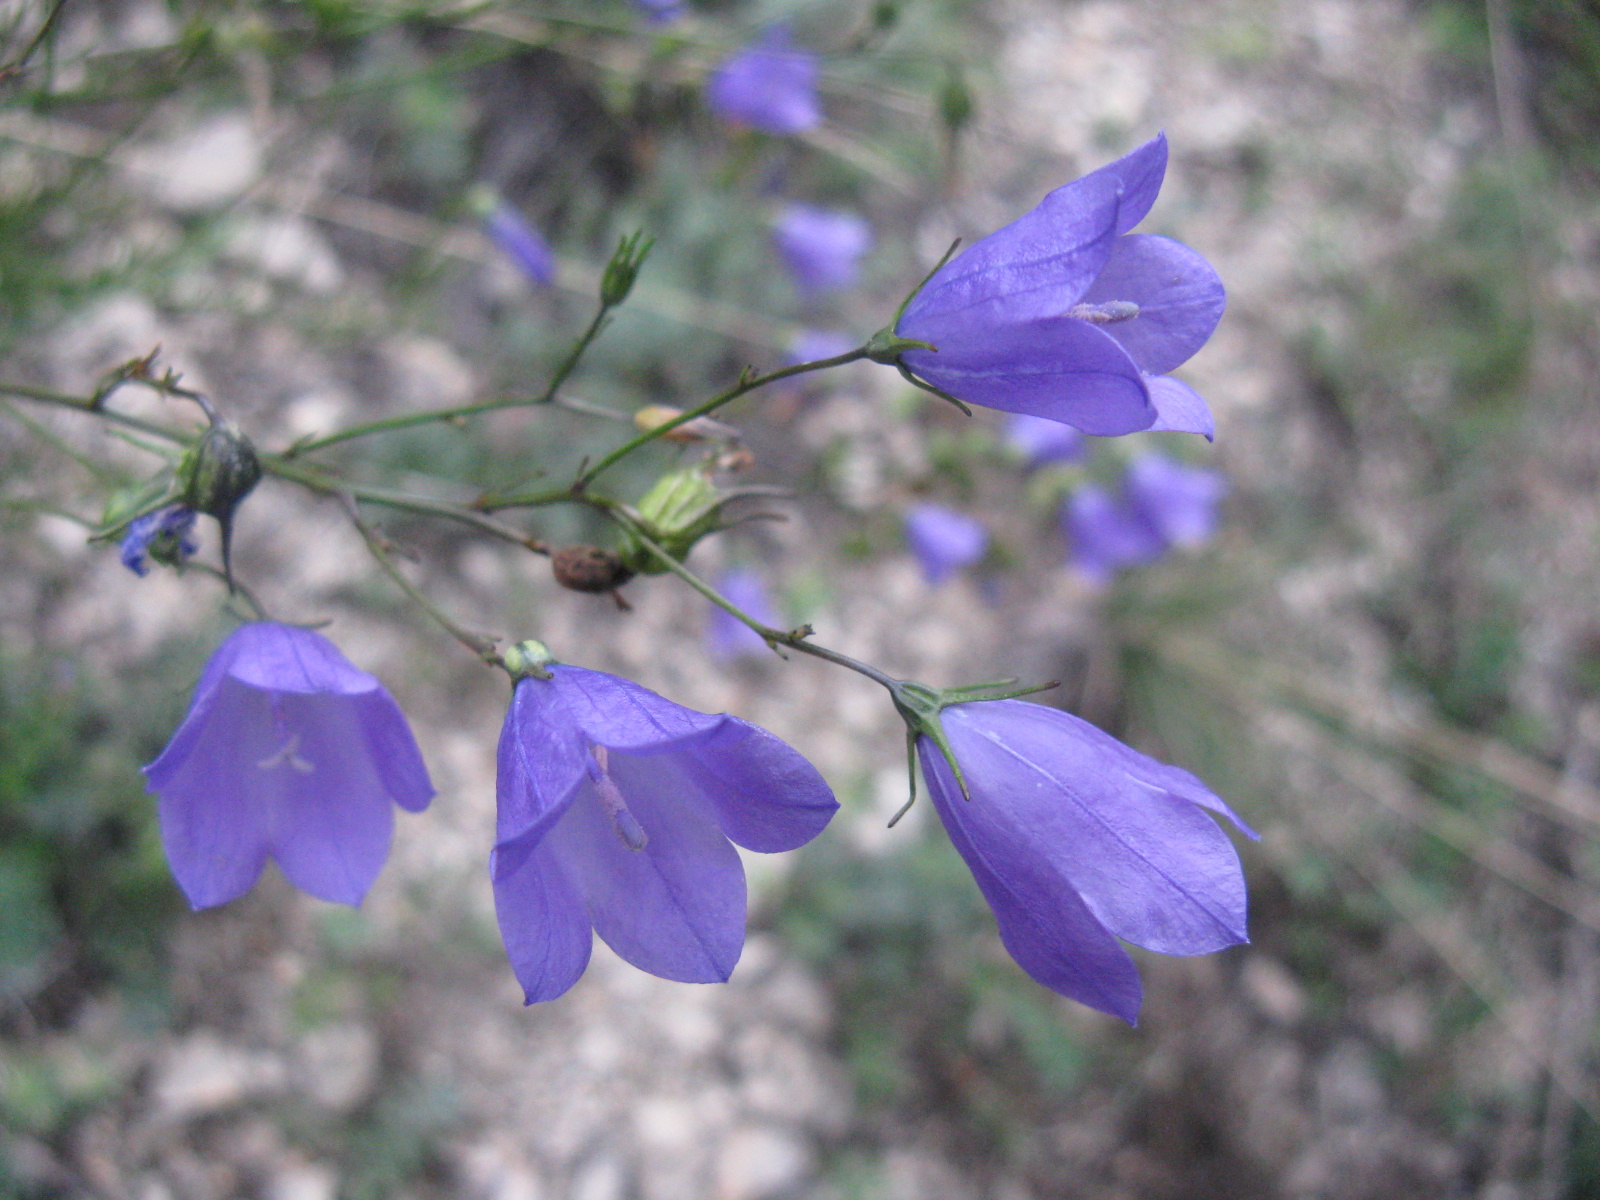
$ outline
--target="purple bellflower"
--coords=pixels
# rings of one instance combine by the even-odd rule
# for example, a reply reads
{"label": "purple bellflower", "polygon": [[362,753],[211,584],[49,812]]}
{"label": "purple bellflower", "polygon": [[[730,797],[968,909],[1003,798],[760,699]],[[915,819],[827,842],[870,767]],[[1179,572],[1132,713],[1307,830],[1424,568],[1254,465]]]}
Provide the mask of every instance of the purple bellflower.
{"label": "purple bellflower", "polygon": [[859,260],[871,247],[873,240],[871,228],[863,218],[852,212],[826,209],[793,202],[783,208],[776,219],[773,234],[776,247],[802,294],[814,295],[851,286],[859,275]]}
{"label": "purple bellflower", "polygon": [[706,94],[709,106],[719,117],[775,135],[789,135],[812,129],[823,121],[816,87],[820,67],[814,54],[794,47],[785,28],[772,28],[758,40],[722,62],[709,77]]}
{"label": "purple bellflower", "polygon": [[172,563],[180,562],[197,552],[198,546],[192,535],[196,518],[194,510],[184,505],[173,504],[137,518],[129,524],[120,544],[119,557],[125,567],[142,577],[149,573],[149,559]]}
{"label": "purple bellflower", "polygon": [[817,835],[838,808],[831,791],[814,768],[773,734],[731,716],[699,714],[611,674],[551,662],[545,679],[529,674],[517,682],[498,748],[497,839],[490,866],[499,923],[506,951],[529,1004],[558,997],[574,985],[588,964],[594,932],[631,965],[680,983],[727,980],[743,950],[746,916],[745,877],[734,843],[762,853],[794,849]]}
{"label": "purple bellflower", "polygon": [[934,586],[941,583],[957,571],[981,561],[988,545],[988,534],[982,524],[974,518],[943,506],[924,502],[912,506],[905,515],[905,528],[907,541],[927,581]]}
{"label": "purple bellflower", "polygon": [[1168,158],[1164,134],[1092,173],[1049,193],[1033,211],[975,243],[934,273],[904,309],[893,333],[937,348],[904,350],[898,361],[925,382],[962,401],[1007,411],[1049,417],[1091,434],[1110,436],[1145,430],[1176,430],[1214,435],[1212,416],[1198,393],[1167,375],[1204,345],[1222,316],[1226,296],[1220,279],[1199,253],[1164,237],[1128,233],[1148,213],[1161,186]]}
{"label": "purple bellflower", "polygon": [[1061,516],[1063,530],[1070,544],[1073,564],[1084,577],[1096,584],[1106,584],[1120,569],[1155,561],[1169,548],[1158,530],[1125,499],[1096,484],[1087,484],[1074,491],[1064,505]]}
{"label": "purple bellflower", "polygon": [[1056,421],[1023,413],[1011,414],[1006,426],[1006,440],[1030,468],[1034,468],[1057,463],[1077,461],[1085,455],[1083,436],[1073,427]]}
{"label": "purple bellflower", "polygon": [[998,920],[1002,943],[1020,966],[1043,987],[1135,1024],[1143,992],[1136,967],[1118,940],[1166,954],[1197,955],[1247,941],[1245,886],[1239,859],[1227,835],[1206,812],[1219,813],[1252,838],[1257,836],[1194,775],[1134,751],[1101,730],[1061,710],[1012,698],[946,706],[939,717],[966,786],[966,797],[944,754],[925,732],[917,740],[919,758],[936,811]]}
{"label": "purple bellflower", "polygon": [[485,231],[493,243],[512,260],[535,285],[548,288],[554,281],[557,269],[554,256],[544,237],[509,203],[499,200],[483,217]]}
{"label": "purple bellflower", "polygon": [[[764,658],[772,652],[759,634],[721,608],[712,605],[708,619],[706,637],[709,652],[714,659],[725,662],[740,658]],[[780,621],[764,582],[758,573],[748,567],[736,567],[723,572],[714,582],[717,590],[740,609],[765,625],[776,627]]]}
{"label": "purple bellflower", "polygon": [[415,740],[398,705],[377,679],[353,666],[330,641],[313,631],[271,622],[244,624],[219,647],[204,668],[187,716],[159,757],[145,768],[148,789],[158,794],[162,839],[172,871],[193,908],[202,909],[233,900],[251,889],[269,856],[296,887],[322,899],[354,905],[360,903],[388,856],[395,804],[414,812],[425,809],[434,791]]}
{"label": "purple bellflower", "polygon": [[1130,504],[1161,536],[1166,544],[1177,547],[1197,546],[1208,540],[1215,533],[1218,517],[1218,505],[1228,489],[1224,476],[1218,471],[1186,465],[1158,452],[1148,451],[1129,461],[1124,485]]}

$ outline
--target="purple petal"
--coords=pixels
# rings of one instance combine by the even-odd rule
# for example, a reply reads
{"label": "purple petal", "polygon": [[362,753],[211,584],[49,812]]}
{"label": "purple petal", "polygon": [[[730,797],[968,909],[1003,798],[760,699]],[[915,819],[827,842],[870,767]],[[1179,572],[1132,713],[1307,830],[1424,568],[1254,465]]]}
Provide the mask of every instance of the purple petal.
{"label": "purple petal", "polygon": [[655,25],[662,25],[670,23],[682,17],[686,11],[685,0],[635,0],[635,3],[650,24]]}
{"label": "purple petal", "polygon": [[1118,238],[1103,270],[1082,298],[1084,305],[1126,300],[1138,305],[1138,316],[1104,325],[1103,330],[1122,345],[1144,373],[1162,376],[1188,360],[1212,336],[1225,308],[1225,288],[1216,273],[1199,253],[1175,241],[1158,236],[1133,234]]}
{"label": "purple petal", "polygon": [[574,799],[591,760],[589,748],[555,683],[530,677],[516,684],[497,747],[497,809],[495,870],[509,874],[518,870]]}
{"label": "purple petal", "polygon": [[1018,412],[1011,416],[1006,425],[1006,438],[1011,447],[1033,468],[1054,463],[1074,461],[1083,457],[1085,450],[1082,434],[1075,428],[1057,421]]}
{"label": "purple petal", "polygon": [[160,539],[165,543],[169,554],[175,551],[177,559],[181,561],[193,555],[199,547],[191,536],[196,518],[195,511],[181,504],[174,504],[136,518],[128,526],[119,546],[119,558],[125,567],[142,577],[148,573],[148,563],[153,543]]}
{"label": "purple petal", "polygon": [[589,742],[624,751],[658,750],[686,740],[699,738],[715,730],[726,718],[721,715],[709,715],[678,705],[635,683],[610,674],[562,664],[552,666],[552,684],[562,708]]}
{"label": "purple petal", "polygon": [[1106,582],[1119,569],[1152,561],[1160,557],[1168,547],[1157,531],[1124,501],[1096,484],[1085,484],[1072,493],[1062,509],[1062,527],[1072,549],[1074,565],[1092,580]]}
{"label": "purple petal", "polygon": [[966,514],[936,504],[920,503],[908,509],[905,519],[907,541],[928,582],[937,585],[959,570],[979,562],[988,547],[988,533],[981,523]]}
{"label": "purple petal", "polygon": [[761,40],[727,58],[708,78],[706,93],[709,106],[719,117],[777,135],[800,133],[821,124],[822,112],[815,88],[820,69],[815,55],[793,48],[785,29],[770,30]]}
{"label": "purple petal", "polygon": [[1112,436],[1148,429],[1155,417],[1144,379],[1129,356],[1116,341],[1086,321],[1061,316],[996,326],[965,324],[929,326],[937,353],[913,349],[902,358],[918,376],[962,400],[1004,411],[1025,413],[1069,424],[1088,434]]}
{"label": "purple petal", "polygon": [[710,806],[723,833],[735,843],[753,851],[772,853],[795,849],[819,834],[839,807],[825,780],[805,758],[767,730],[730,716],[717,732],[688,751],[656,758],[657,770],[681,774],[683,785],[675,779],[669,786],[679,790],[690,784]]}
{"label": "purple petal", "polygon": [[394,802],[410,812],[424,812],[435,792],[418,745],[400,706],[386,690],[380,687],[377,691],[356,697],[354,703],[360,720],[364,743],[388,794]]}
{"label": "purple petal", "polygon": [[848,287],[854,283],[859,273],[859,259],[872,246],[872,230],[863,218],[852,212],[824,209],[805,204],[793,203],[784,207],[779,214],[773,232],[776,247],[802,292],[813,294]]}
{"label": "purple petal", "polygon": [[1217,507],[1226,492],[1226,481],[1219,472],[1185,465],[1152,450],[1134,458],[1128,465],[1125,487],[1131,504],[1171,545],[1190,546],[1201,544],[1213,535],[1217,523]]}
{"label": "purple petal", "polygon": [[1246,892],[1237,853],[1221,828],[1189,798],[1153,785],[1149,771],[1129,769],[1129,760],[1145,758],[1088,723],[1060,710],[1015,700],[956,705],[943,711],[944,727],[974,797],[953,815],[996,870],[1048,868],[1062,887],[1076,891],[1096,917],[1116,936],[1153,951],[1198,955],[1246,940]]}
{"label": "purple petal", "polygon": [[484,229],[493,242],[518,265],[531,281],[541,286],[549,286],[555,280],[556,264],[552,251],[541,234],[507,203],[501,202],[484,217]]}
{"label": "purple petal", "polygon": [[902,336],[941,345],[941,335],[948,338],[952,330],[965,327],[978,339],[995,326],[1060,315],[1077,302],[1104,268],[1117,233],[1120,181],[1110,175],[1088,175],[1053,191],[1033,210],[974,244],[937,271],[910,302],[895,329]]}
{"label": "purple petal", "polygon": [[1214,440],[1215,424],[1213,417],[1203,398],[1185,383],[1167,376],[1146,376],[1145,381],[1157,413],[1156,421],[1150,427],[1150,431],[1169,431],[1201,434],[1209,441]]}
{"label": "purple petal", "polygon": [[582,975],[591,957],[593,933],[582,899],[558,851],[546,842],[525,853],[514,868],[507,868],[498,849],[490,857],[497,920],[508,958],[529,1004],[558,998],[572,987]]}
{"label": "purple petal", "polygon": [[700,790],[671,768],[700,753],[696,750],[641,755],[609,754],[609,769],[626,805],[648,839],[640,850],[625,843],[589,781],[548,837],[546,845],[561,855],[583,897],[593,928],[621,958],[652,974],[681,982],[724,982],[730,975],[742,951],[745,933],[746,897],[743,868],[736,850],[723,834]]}
{"label": "purple petal", "polygon": [[[743,657],[764,658],[771,653],[765,641],[747,625],[719,607],[710,606],[707,627],[707,644],[712,657],[724,662]],[[775,626],[780,622],[761,576],[750,568],[734,568],[722,573],[714,581],[717,590],[731,602],[753,618],[768,626]]]}
{"label": "purple petal", "polygon": [[227,640],[233,657],[227,673],[239,681],[268,691],[354,695],[381,689],[378,679],[352,665],[331,641],[316,632],[273,622],[258,622],[243,626]]}
{"label": "purple petal", "polygon": [[[1132,959],[1091,912],[1076,891],[1057,876],[1042,855],[1016,857],[1008,845],[989,844],[984,821],[969,831],[969,811],[987,799],[964,799],[942,754],[924,736],[918,743],[919,756],[930,795],[950,837],[995,914],[1005,948],[1032,978],[1053,991],[1136,1024],[1143,990]],[[972,785],[972,769],[963,761],[963,771]]]}
{"label": "purple petal", "polygon": [[1162,185],[1168,160],[1168,145],[1164,133],[1159,133],[1156,137],[1113,162],[1091,173],[1083,179],[1107,178],[1115,181],[1121,193],[1116,233],[1125,234],[1145,218],[1152,207]]}

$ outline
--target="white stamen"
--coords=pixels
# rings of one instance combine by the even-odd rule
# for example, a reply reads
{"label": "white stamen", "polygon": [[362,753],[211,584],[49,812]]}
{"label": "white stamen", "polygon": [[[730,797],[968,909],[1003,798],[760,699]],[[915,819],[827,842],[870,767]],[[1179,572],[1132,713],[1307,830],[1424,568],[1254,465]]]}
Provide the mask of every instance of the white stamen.
{"label": "white stamen", "polygon": [[266,770],[273,769],[281,765],[285,765],[302,774],[312,773],[314,765],[298,756],[300,737],[298,732],[290,735],[285,745],[272,755],[257,762],[258,769]]}
{"label": "white stamen", "polygon": [[1083,303],[1077,304],[1068,309],[1065,315],[1097,325],[1112,324],[1136,318],[1140,315],[1140,306],[1132,301],[1114,300],[1096,303]]}
{"label": "white stamen", "polygon": [[608,748],[596,744],[591,750],[599,770],[598,774],[591,770],[596,797],[609,816],[619,839],[632,851],[643,851],[648,843],[648,837],[642,827],[628,809],[619,789],[608,773]]}

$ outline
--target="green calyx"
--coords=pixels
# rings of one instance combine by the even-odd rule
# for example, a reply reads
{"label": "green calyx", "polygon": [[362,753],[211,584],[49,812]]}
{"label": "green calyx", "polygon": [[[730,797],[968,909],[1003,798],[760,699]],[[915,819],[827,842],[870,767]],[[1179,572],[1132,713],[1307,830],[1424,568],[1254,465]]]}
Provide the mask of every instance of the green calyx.
{"label": "green calyx", "polygon": [[543,643],[535,639],[526,639],[511,646],[502,654],[501,659],[514,684],[527,676],[549,681],[552,675],[547,667],[555,661],[553,654]]}
{"label": "green calyx", "polygon": [[1018,680],[1014,678],[947,689],[937,689],[909,681],[899,681],[890,689],[893,702],[907,727],[907,747],[910,794],[907,802],[888,823],[892,828],[913,805],[916,799],[917,745],[919,737],[927,736],[944,758],[959,786],[964,800],[971,801],[971,793],[943,726],[941,716],[943,709],[959,704],[1015,698],[1053,689],[1059,682],[1017,687]]}
{"label": "green calyx", "polygon": [[641,229],[621,238],[617,249],[603,272],[600,289],[601,302],[608,308],[620,305],[630,293],[642,265],[654,244],[654,238],[646,238]]}
{"label": "green calyx", "polygon": [[[735,500],[770,494],[770,489],[746,488],[722,490],[714,483],[705,464],[671,471],[661,477],[639,501],[633,514],[641,533],[680,563],[700,539],[729,527],[723,509]],[[630,534],[624,536],[618,552],[623,564],[636,574],[655,575],[671,570],[661,556]]]}
{"label": "green calyx", "polygon": [[864,355],[872,361],[885,365],[898,366],[902,354],[909,350],[920,349],[936,352],[936,347],[924,341],[905,338],[897,334],[891,326],[878,331],[866,344]]}

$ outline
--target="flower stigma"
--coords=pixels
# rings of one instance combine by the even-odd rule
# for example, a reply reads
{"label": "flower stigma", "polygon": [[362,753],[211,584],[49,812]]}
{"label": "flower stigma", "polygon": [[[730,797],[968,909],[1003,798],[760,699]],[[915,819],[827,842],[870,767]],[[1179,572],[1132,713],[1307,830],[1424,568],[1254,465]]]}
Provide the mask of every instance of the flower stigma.
{"label": "flower stigma", "polygon": [[595,797],[610,818],[617,836],[631,851],[643,851],[649,842],[646,833],[627,807],[619,789],[609,774],[609,752],[606,746],[595,744],[592,748],[592,762],[589,766],[589,773],[595,787]]}
{"label": "flower stigma", "polygon": [[1068,317],[1086,321],[1095,325],[1104,325],[1118,323],[1136,318],[1140,315],[1140,308],[1137,303],[1123,300],[1114,300],[1095,303],[1077,303],[1065,312]]}

